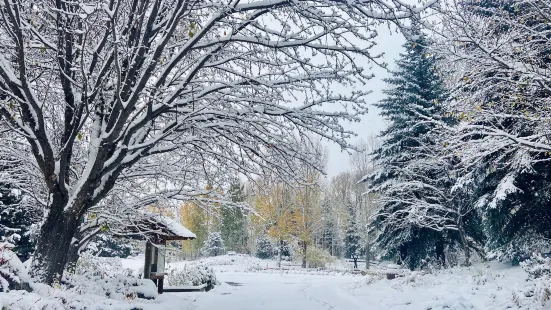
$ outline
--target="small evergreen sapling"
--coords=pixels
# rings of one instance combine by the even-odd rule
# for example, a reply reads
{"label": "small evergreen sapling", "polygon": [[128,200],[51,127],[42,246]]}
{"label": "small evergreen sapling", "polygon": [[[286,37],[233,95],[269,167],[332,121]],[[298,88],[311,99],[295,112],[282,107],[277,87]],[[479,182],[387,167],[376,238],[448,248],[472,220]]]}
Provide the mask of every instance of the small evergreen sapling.
{"label": "small evergreen sapling", "polygon": [[224,242],[221,236],[220,232],[211,232],[208,236],[201,250],[201,253],[205,256],[216,256],[221,255],[225,253],[225,249]]}
{"label": "small evergreen sapling", "polygon": [[256,248],[256,257],[260,258],[261,259],[268,259],[272,257],[274,252],[274,248],[271,241],[267,235],[263,233],[257,237]]}

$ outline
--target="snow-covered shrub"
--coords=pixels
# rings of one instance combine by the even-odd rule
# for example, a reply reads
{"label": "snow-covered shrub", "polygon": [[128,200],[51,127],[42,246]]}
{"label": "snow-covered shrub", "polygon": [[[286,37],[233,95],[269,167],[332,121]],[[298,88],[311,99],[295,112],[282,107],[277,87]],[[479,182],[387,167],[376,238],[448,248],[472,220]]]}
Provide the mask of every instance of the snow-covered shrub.
{"label": "snow-covered shrub", "polygon": [[63,290],[80,295],[83,294],[92,294],[104,296],[110,299],[124,300],[140,298],[149,299],[153,299],[157,297],[157,288],[154,283],[154,282],[149,279],[141,279],[133,277],[129,277],[124,275],[117,275],[112,277],[106,278],[99,276],[86,276],[73,275],[64,278]]}
{"label": "snow-covered shrub", "polygon": [[545,277],[551,277],[551,258],[545,258],[540,254],[536,254],[538,255],[534,255],[529,259],[520,263],[523,269],[529,274],[530,278],[535,279]]}
{"label": "snow-covered shrub", "polygon": [[311,247],[307,249],[306,259],[307,263],[310,268],[325,268],[326,266],[334,261],[334,258],[328,253],[324,250],[315,247]]}
{"label": "snow-covered shrub", "polygon": [[255,256],[262,259],[268,259],[273,257],[274,250],[273,249],[272,243],[268,236],[265,234],[261,234],[257,236],[256,245],[256,249]]}
{"label": "snow-covered shrub", "polygon": [[526,232],[525,234],[513,237],[509,242],[490,251],[488,253],[486,258],[491,260],[493,259],[497,259],[501,261],[511,261],[513,265],[519,265],[519,263],[531,257],[531,253],[542,253],[550,251],[549,243],[545,237],[535,233]]}
{"label": "snow-covered shrub", "polygon": [[27,280],[27,277],[25,269],[22,263],[17,256],[12,250],[14,246],[10,243],[6,242],[0,242],[0,291],[8,291],[16,286],[20,286],[23,282]]}
{"label": "snow-covered shrub", "polygon": [[111,299],[123,300],[139,298],[154,299],[157,295],[157,289],[153,281],[146,279],[140,279],[134,275],[132,270],[123,268],[120,258],[101,257],[97,257],[85,252],[80,257],[74,269],[64,273],[62,283],[61,289],[78,295],[85,294],[92,294],[104,296]]}
{"label": "snow-covered shrub", "polygon": [[167,273],[167,281],[169,286],[198,286],[203,284],[207,284],[206,290],[212,289],[216,284],[216,277],[213,269],[210,267],[202,265],[184,265],[184,268],[168,268]]}
{"label": "snow-covered shrub", "polygon": [[[285,261],[291,261],[293,258],[293,249],[290,243],[284,240],[282,243],[281,248],[281,259]],[[274,246],[273,252],[274,250],[273,257],[277,257],[279,250],[279,245],[275,247]]]}
{"label": "snow-covered shrub", "polygon": [[114,277],[119,275],[130,276],[132,275],[132,270],[123,268],[120,258],[116,257],[96,257],[89,253],[85,252],[80,257],[73,272],[75,274],[81,276],[98,276],[102,278],[109,277]]}
{"label": "snow-covered shrub", "polygon": [[529,277],[526,286],[519,290],[513,292],[513,300],[518,307],[523,303],[522,300],[532,301],[544,306],[551,300],[551,258],[544,258],[541,254],[537,254],[528,259],[520,264],[524,270],[528,273]]}
{"label": "snow-covered shrub", "polygon": [[209,233],[207,238],[204,243],[202,248],[201,249],[201,254],[208,257],[211,256],[217,256],[222,254],[226,251],[225,250],[224,242],[221,236],[220,232],[213,232]]}

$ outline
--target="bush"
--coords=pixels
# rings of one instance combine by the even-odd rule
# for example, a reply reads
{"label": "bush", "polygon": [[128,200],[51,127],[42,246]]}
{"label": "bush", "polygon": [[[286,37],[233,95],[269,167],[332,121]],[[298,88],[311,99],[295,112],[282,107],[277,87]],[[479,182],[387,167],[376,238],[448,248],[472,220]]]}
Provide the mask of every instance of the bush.
{"label": "bush", "polygon": [[6,242],[0,242],[0,291],[8,291],[11,289],[20,289],[23,282],[27,280],[26,272],[23,265],[17,256],[12,250],[14,248],[13,244]]}
{"label": "bush", "polygon": [[112,277],[90,276],[74,275],[64,276],[63,286],[62,289],[79,295],[88,294],[102,295],[110,299],[121,300],[132,300],[137,298],[152,299],[157,298],[157,288],[154,283],[154,282],[149,279],[140,279],[123,275],[117,275]]}
{"label": "bush", "polygon": [[117,257],[96,257],[89,253],[85,252],[79,258],[74,270],[70,270],[70,273],[81,276],[85,276],[89,277],[98,276],[102,278],[112,278],[120,275],[127,276],[132,276],[134,272],[130,269],[124,269],[122,266],[121,259]]}
{"label": "bush", "polygon": [[524,270],[528,273],[529,277],[526,285],[519,290],[513,291],[513,302],[520,307],[524,304],[528,303],[537,303],[544,307],[548,303],[551,298],[551,259],[543,257],[538,253],[520,264]]}
{"label": "bush", "polygon": [[328,264],[333,262],[334,258],[328,253],[324,250],[314,247],[310,247],[307,251],[306,259],[307,263],[310,268],[325,268]]}
{"label": "bush", "polygon": [[157,294],[157,289],[153,281],[146,279],[140,279],[134,275],[133,270],[122,268],[121,258],[101,257],[94,256],[89,253],[83,253],[80,257],[74,269],[64,273],[62,283],[62,289],[66,291],[81,295],[84,294],[91,294],[102,295],[110,299],[123,300],[139,298],[152,299],[156,298]]}
{"label": "bush", "polygon": [[167,268],[167,282],[169,286],[198,286],[203,284],[207,284],[206,289],[207,291],[213,288],[217,283],[215,274],[212,268],[202,265],[184,265],[184,268]]}
{"label": "bush", "polygon": [[531,279],[535,279],[545,277],[551,277],[551,258],[544,258],[541,254],[537,254],[532,256],[531,258],[525,261],[520,263],[521,267],[527,272]]}

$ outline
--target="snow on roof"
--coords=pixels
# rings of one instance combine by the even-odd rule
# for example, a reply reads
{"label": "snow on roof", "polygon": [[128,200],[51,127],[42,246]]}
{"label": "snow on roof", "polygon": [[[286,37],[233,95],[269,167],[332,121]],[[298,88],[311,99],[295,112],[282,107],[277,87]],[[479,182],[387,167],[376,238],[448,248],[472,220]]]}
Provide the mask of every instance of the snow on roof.
{"label": "snow on roof", "polygon": [[159,224],[160,224],[166,227],[166,229],[176,236],[178,237],[195,239],[196,235],[188,229],[179,223],[172,219],[168,217],[161,215],[154,215],[155,219],[158,220]]}
{"label": "snow on roof", "polygon": [[139,210],[137,213],[137,218],[132,225],[125,226],[123,235],[139,238],[151,238],[159,240],[178,240],[195,239],[196,235],[188,229],[176,221],[164,215],[144,210]]}

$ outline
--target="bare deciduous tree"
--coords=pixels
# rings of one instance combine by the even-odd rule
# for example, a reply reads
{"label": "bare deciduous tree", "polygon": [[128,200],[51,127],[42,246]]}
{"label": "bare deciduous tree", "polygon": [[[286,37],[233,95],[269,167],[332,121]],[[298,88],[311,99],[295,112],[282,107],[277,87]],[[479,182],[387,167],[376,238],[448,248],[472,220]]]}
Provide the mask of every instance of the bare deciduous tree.
{"label": "bare deciduous tree", "polygon": [[[157,174],[155,156],[183,152],[186,156],[201,158],[203,165],[221,165],[244,174],[256,174],[268,170],[283,176],[290,176],[295,162],[312,163],[310,155],[298,152],[304,132],[313,132],[346,147],[349,134],[339,123],[343,119],[349,120],[366,111],[362,98],[364,91],[355,91],[345,95],[333,94],[328,86],[333,83],[350,84],[370,79],[359,65],[367,60],[377,62],[377,56],[370,53],[376,34],[373,27],[376,21],[394,21],[416,15],[422,8],[409,7],[398,0],[342,1],[317,0],[235,1],[151,0],[30,1],[3,1],[0,5],[0,88],[1,92],[0,115],[29,147],[36,163],[35,168],[46,189],[42,200],[49,209],[41,229],[31,271],[36,280],[51,283],[62,274],[71,240],[78,228],[82,215],[102,201],[121,179],[128,175],[145,179]],[[325,112],[320,107],[327,104],[341,104],[356,112]],[[302,102],[289,103],[291,98],[303,98]]]}

